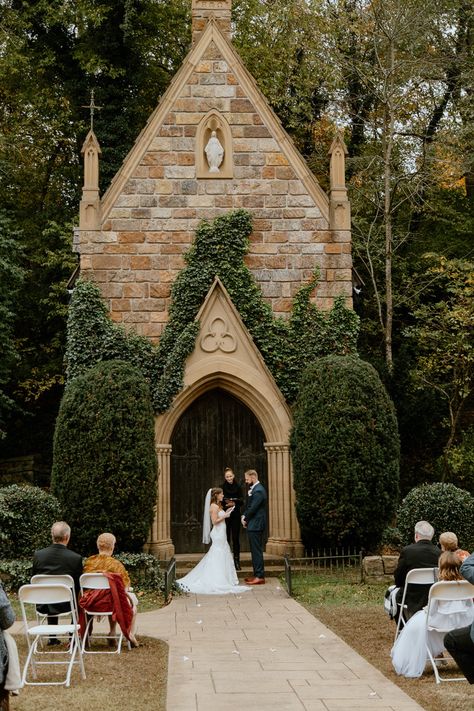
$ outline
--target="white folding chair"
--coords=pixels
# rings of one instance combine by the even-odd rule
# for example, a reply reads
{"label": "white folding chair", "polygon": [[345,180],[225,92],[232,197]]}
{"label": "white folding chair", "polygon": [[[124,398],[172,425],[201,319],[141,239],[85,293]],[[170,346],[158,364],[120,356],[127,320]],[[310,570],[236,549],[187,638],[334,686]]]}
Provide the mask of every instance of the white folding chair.
{"label": "white folding chair", "polygon": [[404,614],[407,609],[407,605],[405,603],[407,593],[408,585],[431,585],[438,580],[438,567],[434,567],[432,568],[418,568],[410,570],[407,574],[401,602],[399,604],[400,610],[394,639],[396,640],[401,629],[405,625],[407,621]]}
{"label": "white folding chair", "polygon": [[[75,590],[75,585],[72,576],[65,574],[37,574],[31,577],[30,584],[61,584],[65,585],[71,589],[73,593],[73,598],[76,610],[77,612],[77,604]],[[57,616],[68,615],[70,612],[64,612]]]}
{"label": "white folding chair", "polygon": [[[113,614],[113,610],[98,612],[84,608],[84,612],[86,616],[87,622],[86,628],[82,643],[82,652],[90,654],[120,654],[123,640],[123,634],[120,628],[118,636],[114,635],[100,633],[93,636],[97,639],[114,640],[116,644],[115,648],[110,650],[98,650],[86,649],[87,644],[91,647],[90,631],[91,631],[94,619],[98,619],[103,617],[110,618]],[[80,576],[81,597],[85,590],[105,590],[110,589],[109,580],[103,573],[85,573]]]}
{"label": "white folding chair", "polygon": [[[79,627],[77,620],[72,590],[67,586],[60,584],[29,584],[21,587],[18,592],[25,632],[29,649],[23,672],[22,679],[23,684],[34,685],[64,685],[69,688],[73,666],[76,660],[77,653],[82,677],[86,678],[79,635]],[[69,603],[71,607],[70,615],[72,619],[72,623],[55,625],[37,624],[37,618],[31,627],[26,608],[27,604],[33,606],[36,619],[36,606],[45,604],[52,605],[61,603]],[[37,653],[40,640],[49,636],[63,637],[68,645],[68,649],[62,653],[68,658],[61,660],[45,661],[46,652],[41,652],[42,660],[34,659]],[[28,670],[31,663],[32,677],[37,679],[37,666],[42,665],[67,665],[65,680],[44,682],[34,681],[27,681]]]}
{"label": "white folding chair", "polygon": [[430,623],[430,612],[433,611],[435,601],[471,601],[471,605],[474,597],[474,585],[466,581],[441,581],[431,586],[428,603],[426,618],[426,624],[427,654],[433,668],[436,682],[438,684],[442,681],[465,681],[465,677],[440,677],[439,670],[430,648],[428,641],[428,632],[433,631],[443,633],[447,633],[453,629],[453,626],[449,626],[449,615],[446,615],[446,630],[435,626]]}
{"label": "white folding chair", "polygon": [[[76,617],[78,612],[74,581],[72,576],[65,574],[39,574],[32,576],[30,582],[32,584],[61,584],[65,585],[71,589],[73,594],[74,608],[76,611]],[[42,613],[37,610],[37,614],[38,624],[43,623],[48,616],[47,613]],[[62,617],[70,617],[70,612],[66,611],[53,616]]]}

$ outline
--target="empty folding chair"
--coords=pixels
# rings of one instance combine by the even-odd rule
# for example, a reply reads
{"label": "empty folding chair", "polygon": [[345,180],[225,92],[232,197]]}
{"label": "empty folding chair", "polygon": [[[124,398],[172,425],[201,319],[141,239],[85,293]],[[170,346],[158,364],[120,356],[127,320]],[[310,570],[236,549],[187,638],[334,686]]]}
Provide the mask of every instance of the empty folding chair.
{"label": "empty folding chair", "polygon": [[396,640],[401,629],[407,622],[406,612],[407,608],[406,599],[408,587],[410,585],[431,585],[438,580],[438,567],[433,568],[419,568],[410,570],[407,574],[404,587],[401,601],[399,605],[400,609],[395,635],[395,640]]}
{"label": "empty folding chair", "polygon": [[[436,616],[436,624],[433,619],[437,610],[439,603],[454,601],[466,601],[466,611],[473,606],[474,590],[474,585],[466,581],[441,581],[431,586],[428,603],[426,618],[426,626],[427,654],[433,668],[435,677],[436,683],[443,681],[465,681],[464,675],[460,677],[441,677],[439,671],[437,661],[440,662],[433,655],[428,641],[429,637],[429,632],[437,632],[443,635],[460,625],[455,623],[450,623],[449,618],[449,614]],[[441,617],[446,618],[439,622]],[[441,623],[443,626],[436,626]],[[441,661],[446,661],[444,657]],[[465,622],[466,626],[469,622]]]}
{"label": "empty folding chair", "polygon": [[[65,574],[39,574],[32,576],[30,582],[32,584],[61,584],[65,585],[71,589],[73,594],[74,606],[77,615],[78,610],[75,589],[75,585],[72,576]],[[37,615],[38,623],[44,623],[46,618],[48,617],[48,613],[42,613],[37,610]],[[56,616],[59,618],[64,617],[70,618],[70,611],[59,612],[57,615],[54,614],[49,616]]]}
{"label": "empty folding chair", "polygon": [[[23,684],[34,685],[62,685],[69,686],[74,663],[78,663],[80,667],[82,678],[86,678],[79,635],[79,631],[72,589],[62,584],[29,584],[21,587],[18,592],[25,632],[29,649],[22,676]],[[51,605],[69,602],[72,622],[58,625],[38,624],[36,617],[36,605]],[[65,659],[59,660],[56,654],[54,660],[49,660],[46,652],[41,652],[41,658],[37,658],[40,640],[51,636],[62,637],[68,645],[68,649],[63,652]],[[37,667],[45,665],[67,665],[66,676],[62,681],[27,681],[30,664],[33,678],[37,679]],[[31,605],[34,610],[35,619],[34,623],[28,622],[27,605]],[[78,658],[76,662],[76,654]]]}

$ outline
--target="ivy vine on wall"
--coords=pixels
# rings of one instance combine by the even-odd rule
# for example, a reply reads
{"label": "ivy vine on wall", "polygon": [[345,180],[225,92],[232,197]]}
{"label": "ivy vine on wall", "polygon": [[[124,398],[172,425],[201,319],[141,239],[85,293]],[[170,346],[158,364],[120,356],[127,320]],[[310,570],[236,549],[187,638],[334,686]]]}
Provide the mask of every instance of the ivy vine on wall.
{"label": "ivy vine on wall", "polygon": [[186,266],[179,274],[172,288],[169,318],[158,345],[112,322],[97,285],[90,281],[80,280],[73,293],[69,312],[66,360],[68,381],[72,380],[100,361],[118,359],[130,362],[141,370],[149,383],[155,412],[160,413],[167,410],[183,385],[185,361],[194,348],[199,329],[196,316],[216,276],[220,278],[289,405],[295,401],[302,372],[309,363],[322,356],[355,354],[360,318],[350,309],[346,308],[344,296],[337,297],[331,311],[323,312],[311,301],[311,296],[318,283],[319,272],[296,293],[289,319],[274,316],[251,272],[244,262],[252,229],[251,215],[243,210],[238,210],[209,222],[203,221],[197,229],[194,243],[185,256]]}

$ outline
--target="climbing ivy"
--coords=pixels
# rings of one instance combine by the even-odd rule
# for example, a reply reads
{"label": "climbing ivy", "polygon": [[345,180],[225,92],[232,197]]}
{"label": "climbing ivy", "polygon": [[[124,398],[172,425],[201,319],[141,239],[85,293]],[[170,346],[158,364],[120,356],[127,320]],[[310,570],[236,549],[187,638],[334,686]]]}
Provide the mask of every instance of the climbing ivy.
{"label": "climbing ivy", "polygon": [[330,312],[323,312],[310,300],[320,278],[317,270],[309,283],[304,285],[295,296],[289,320],[274,316],[259,287],[244,260],[249,248],[249,238],[252,230],[251,215],[243,210],[238,210],[211,221],[203,221],[197,229],[194,243],[185,256],[186,265],[177,277],[172,288],[168,322],[157,347],[144,337],[129,332],[111,321],[98,287],[90,281],[80,280],[73,294],[68,318],[67,376],[70,381],[101,360],[121,359],[130,362],[141,370],[149,383],[155,410],[158,414],[167,410],[182,387],[186,357],[193,351],[199,328],[196,316],[215,278],[219,276],[284,396],[290,404],[296,399],[301,375],[308,363],[322,356],[355,354],[360,319],[351,309],[346,308],[343,295],[336,299]]}

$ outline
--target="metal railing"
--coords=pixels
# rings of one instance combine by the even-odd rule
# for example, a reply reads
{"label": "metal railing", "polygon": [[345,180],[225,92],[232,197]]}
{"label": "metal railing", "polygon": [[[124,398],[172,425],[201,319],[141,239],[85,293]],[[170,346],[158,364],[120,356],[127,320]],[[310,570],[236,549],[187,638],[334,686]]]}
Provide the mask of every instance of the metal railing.
{"label": "metal railing", "polygon": [[293,590],[293,576],[296,571],[298,575],[311,575],[320,576],[328,580],[350,580],[354,582],[363,582],[363,576],[362,561],[366,551],[353,547],[312,549],[312,553],[316,555],[299,558],[284,557],[285,571],[285,582],[288,593],[291,597]]}
{"label": "metal railing", "polygon": [[285,582],[288,594],[291,598],[292,595],[292,577],[291,562],[288,556],[284,556],[285,572]]}
{"label": "metal railing", "polygon": [[164,600],[166,605],[171,600],[172,594],[172,588],[176,578],[176,559],[173,557],[168,563],[166,570],[164,572]]}

